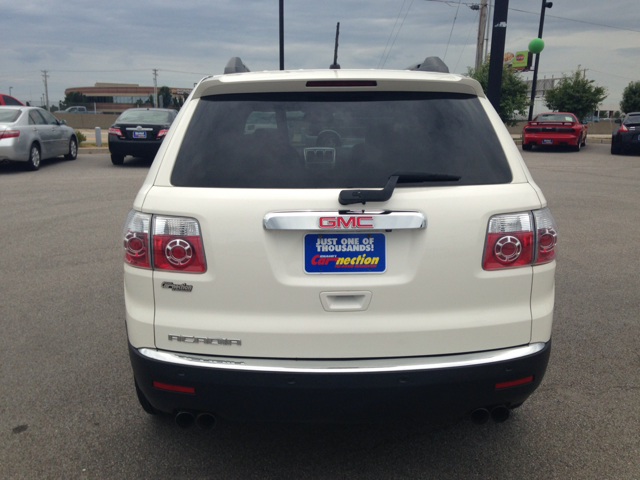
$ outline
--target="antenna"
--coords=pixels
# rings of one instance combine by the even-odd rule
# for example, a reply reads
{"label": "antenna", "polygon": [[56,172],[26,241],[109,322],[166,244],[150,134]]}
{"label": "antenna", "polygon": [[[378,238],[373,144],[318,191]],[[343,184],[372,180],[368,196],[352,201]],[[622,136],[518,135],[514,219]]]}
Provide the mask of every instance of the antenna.
{"label": "antenna", "polygon": [[339,30],[340,26],[340,22],[337,23],[336,31],[335,44],[334,55],[334,59],[333,64],[328,68],[333,69],[340,69],[340,65],[338,63],[337,65],[338,46]]}

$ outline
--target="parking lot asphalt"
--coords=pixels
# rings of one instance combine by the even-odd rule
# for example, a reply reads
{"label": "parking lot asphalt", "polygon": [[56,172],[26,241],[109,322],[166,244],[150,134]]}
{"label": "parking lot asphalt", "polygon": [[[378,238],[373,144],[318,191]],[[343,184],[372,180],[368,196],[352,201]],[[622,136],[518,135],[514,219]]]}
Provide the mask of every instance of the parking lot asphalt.
{"label": "parking lot asphalt", "polygon": [[540,389],[504,423],[478,426],[465,419],[453,425],[435,426],[416,424],[326,425],[223,423],[211,432],[178,429],[169,418],[148,417],[137,404],[127,352],[122,279],[121,227],[151,162],[129,158],[122,167],[113,167],[107,154],[80,154],[76,161],[45,161],[38,172],[27,172],[14,165],[0,165],[0,220],[2,227],[0,276],[0,478],[15,479],[77,478],[106,479],[138,478],[177,479],[317,478],[560,479],[636,479],[640,477],[640,351],[637,340],[640,332],[640,261],[640,156],[611,156],[607,145],[590,144],[579,153],[555,148],[522,153],[527,165],[544,192],[560,229],[552,357]]}

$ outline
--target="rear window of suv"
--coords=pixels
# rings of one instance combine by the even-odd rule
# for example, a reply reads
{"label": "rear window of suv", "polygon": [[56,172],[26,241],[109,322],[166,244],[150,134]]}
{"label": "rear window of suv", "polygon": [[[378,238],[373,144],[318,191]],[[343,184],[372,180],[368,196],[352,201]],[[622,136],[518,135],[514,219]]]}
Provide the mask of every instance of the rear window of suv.
{"label": "rear window of suv", "polygon": [[513,178],[503,149],[486,114],[477,97],[463,94],[387,92],[305,93],[288,93],[216,95],[201,98],[185,134],[170,179],[174,186],[222,188],[383,188],[393,172],[420,172],[459,175],[461,180],[437,185],[471,185],[508,183]]}

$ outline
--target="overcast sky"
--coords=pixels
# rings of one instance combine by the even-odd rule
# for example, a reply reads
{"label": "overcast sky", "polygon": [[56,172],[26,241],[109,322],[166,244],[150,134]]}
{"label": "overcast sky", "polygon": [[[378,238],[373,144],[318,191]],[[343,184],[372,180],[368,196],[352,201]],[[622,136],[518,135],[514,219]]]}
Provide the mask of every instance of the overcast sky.
{"label": "overcast sky", "polygon": [[[63,99],[65,88],[94,85],[97,81],[153,85],[152,69],[158,69],[158,86],[190,87],[207,74],[221,74],[230,56],[240,56],[252,71],[279,69],[278,0],[145,0],[124,2],[73,0],[0,0],[2,23],[2,41],[0,49],[0,92],[9,93],[21,100],[39,104],[44,90],[42,70],[48,70],[49,103]],[[473,1],[407,0],[284,0],[285,69],[326,68],[332,63],[336,22],[340,22],[340,43],[338,63],[344,68],[369,68],[402,69],[429,56],[440,56],[454,73],[464,73],[474,64],[479,14],[468,7]],[[607,88],[609,95],[604,103],[619,103],[624,88],[632,81],[640,80],[640,0],[554,0],[552,8],[547,10],[543,36],[546,46],[540,58],[539,78],[563,75],[579,68],[586,69],[586,77]],[[537,36],[541,4],[539,0],[509,0],[506,51],[526,50],[529,41]]]}

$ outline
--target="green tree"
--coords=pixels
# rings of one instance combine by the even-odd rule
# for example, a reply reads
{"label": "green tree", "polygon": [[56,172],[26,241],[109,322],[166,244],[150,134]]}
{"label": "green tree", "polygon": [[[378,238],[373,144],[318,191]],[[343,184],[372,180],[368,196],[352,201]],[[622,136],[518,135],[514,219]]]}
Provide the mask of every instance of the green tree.
{"label": "green tree", "polygon": [[[163,108],[169,108],[171,104],[172,100],[172,96],[170,90],[168,86],[163,86],[158,89],[158,105],[160,108],[161,104]],[[162,97],[162,104],[160,98],[160,97]]]}
{"label": "green tree", "polygon": [[65,99],[61,102],[59,102],[59,107],[61,110],[65,109],[70,106],[79,105],[88,103],[87,97],[80,92],[72,91],[66,94]]}
{"label": "green tree", "polygon": [[[520,73],[506,65],[503,68],[499,115],[503,122],[508,125],[516,125],[516,115],[526,115],[528,111],[529,102],[527,97],[528,93],[527,83],[521,79]],[[486,62],[477,69],[468,67],[467,75],[479,82],[486,93],[488,86],[489,62]]]}
{"label": "green tree", "polygon": [[554,111],[558,111],[567,112],[575,114],[578,119],[584,119],[591,116],[598,106],[607,96],[606,88],[594,85],[595,81],[584,78],[579,65],[578,69],[570,75],[564,75],[560,83],[553,88],[546,91],[545,98],[545,102],[546,106]]}
{"label": "green tree", "polygon": [[617,110],[614,113],[614,118],[617,119],[621,117],[621,112]]}
{"label": "green tree", "polygon": [[640,111],[640,80],[635,82],[631,82],[624,90],[622,96],[622,100],[620,104],[621,110],[626,113],[635,112]]}

